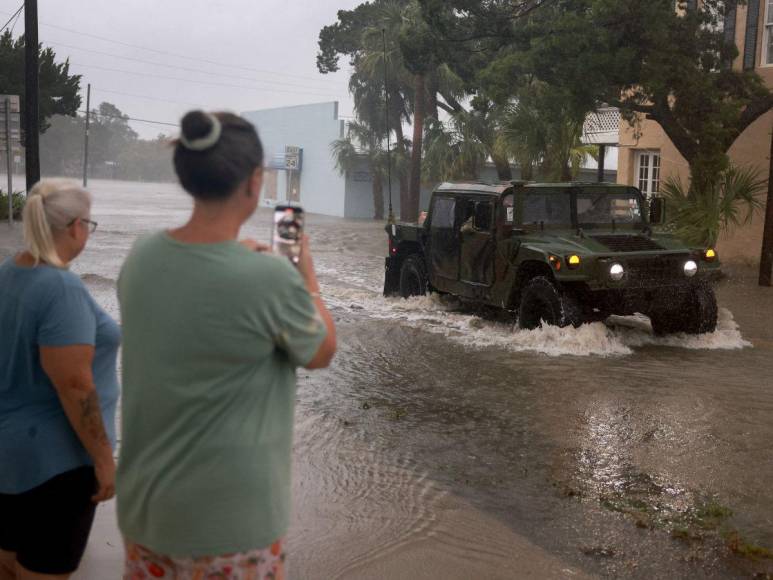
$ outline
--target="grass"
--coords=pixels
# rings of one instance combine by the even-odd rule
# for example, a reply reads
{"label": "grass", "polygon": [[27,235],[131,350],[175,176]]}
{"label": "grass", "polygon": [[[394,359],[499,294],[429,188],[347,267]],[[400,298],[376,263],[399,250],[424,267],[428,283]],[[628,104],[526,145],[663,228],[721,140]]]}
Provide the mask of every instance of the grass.
{"label": "grass", "polygon": [[632,519],[636,527],[644,529],[664,529],[669,531],[672,538],[688,543],[702,542],[712,538],[719,540],[734,554],[739,557],[754,560],[766,560],[773,559],[773,550],[753,543],[746,539],[739,530],[728,523],[734,512],[713,498],[698,499],[695,505],[683,511],[678,511],[666,505],[642,498],[631,497],[621,493],[600,497],[600,505],[606,509],[623,514]]}

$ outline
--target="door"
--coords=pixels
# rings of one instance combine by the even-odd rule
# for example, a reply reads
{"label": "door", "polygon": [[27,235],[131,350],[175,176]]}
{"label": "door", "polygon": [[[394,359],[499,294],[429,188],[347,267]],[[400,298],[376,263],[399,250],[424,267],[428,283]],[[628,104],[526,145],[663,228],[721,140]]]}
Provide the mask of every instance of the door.
{"label": "door", "polygon": [[494,281],[494,258],[495,242],[493,233],[494,227],[494,202],[489,200],[468,200],[464,213],[466,217],[460,228],[461,249],[460,280],[470,285],[479,286],[491,286]]}
{"label": "door", "polygon": [[433,285],[438,286],[438,282],[433,280],[437,277],[456,282],[459,274],[459,248],[457,228],[457,209],[456,198],[435,196],[431,213],[429,233],[429,255],[430,277],[433,281]]}

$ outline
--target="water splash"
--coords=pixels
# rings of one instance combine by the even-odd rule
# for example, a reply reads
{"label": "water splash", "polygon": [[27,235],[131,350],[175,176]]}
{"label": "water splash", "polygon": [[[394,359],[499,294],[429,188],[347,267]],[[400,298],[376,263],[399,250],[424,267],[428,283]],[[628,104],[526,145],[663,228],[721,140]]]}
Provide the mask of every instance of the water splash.
{"label": "water splash", "polygon": [[640,316],[622,318],[614,317],[606,323],[590,323],[577,328],[562,328],[547,326],[532,330],[522,330],[509,323],[490,320],[459,310],[459,304],[436,295],[417,297],[405,300],[400,298],[384,298],[361,288],[334,286],[325,289],[331,306],[353,312],[360,311],[370,318],[397,321],[428,332],[445,335],[450,339],[471,348],[497,347],[516,352],[534,352],[552,356],[627,356],[633,354],[636,348],[655,346],[701,350],[730,350],[747,348],[753,345],[742,337],[738,326],[729,310],[721,308],[716,332],[697,336],[682,334],[660,337],[654,336],[648,318]]}

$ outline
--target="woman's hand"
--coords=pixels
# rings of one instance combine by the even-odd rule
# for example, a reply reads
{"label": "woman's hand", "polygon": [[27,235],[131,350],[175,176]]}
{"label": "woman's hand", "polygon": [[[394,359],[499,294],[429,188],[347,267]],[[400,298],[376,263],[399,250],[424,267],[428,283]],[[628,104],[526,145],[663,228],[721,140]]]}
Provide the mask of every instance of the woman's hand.
{"label": "woman's hand", "polygon": [[114,497],[115,493],[115,473],[116,469],[114,461],[111,456],[110,461],[95,463],[95,473],[98,485],[97,492],[91,498],[94,503],[104,502]]}
{"label": "woman's hand", "polygon": [[251,251],[260,252],[267,252],[271,250],[270,246],[264,243],[255,240],[251,238],[246,238],[239,241],[239,243]]}
{"label": "woman's hand", "polygon": [[298,269],[305,282],[310,293],[319,293],[319,286],[317,281],[311,254],[309,238],[307,235],[303,235],[301,243],[301,250],[298,265]]}

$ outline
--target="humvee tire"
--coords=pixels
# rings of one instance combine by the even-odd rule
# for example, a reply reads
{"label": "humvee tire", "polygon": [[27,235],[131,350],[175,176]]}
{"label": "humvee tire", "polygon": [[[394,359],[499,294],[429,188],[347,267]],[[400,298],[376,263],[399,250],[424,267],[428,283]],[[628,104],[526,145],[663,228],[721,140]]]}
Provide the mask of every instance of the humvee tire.
{"label": "humvee tire", "polygon": [[522,291],[518,319],[519,328],[531,330],[540,327],[543,321],[549,325],[561,327],[573,326],[578,328],[582,323],[582,312],[576,298],[572,292],[559,287],[546,277],[539,276],[530,280]]}
{"label": "humvee tire", "polygon": [[428,294],[429,284],[426,269],[423,258],[419,254],[414,254],[406,257],[401,266],[399,283],[400,295],[404,298],[408,298],[412,296],[418,296]]}
{"label": "humvee tire", "polygon": [[670,308],[657,311],[650,315],[654,333],[659,336],[678,333],[692,334],[694,335],[714,332],[717,326],[718,312],[718,307],[715,294],[709,283],[702,282],[692,285],[676,308]]}

